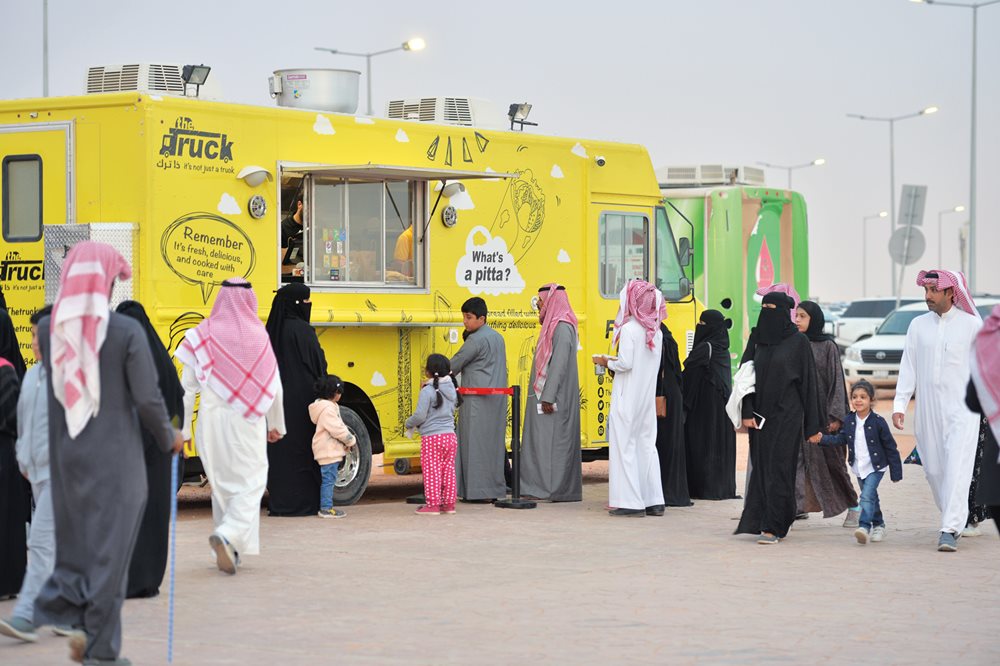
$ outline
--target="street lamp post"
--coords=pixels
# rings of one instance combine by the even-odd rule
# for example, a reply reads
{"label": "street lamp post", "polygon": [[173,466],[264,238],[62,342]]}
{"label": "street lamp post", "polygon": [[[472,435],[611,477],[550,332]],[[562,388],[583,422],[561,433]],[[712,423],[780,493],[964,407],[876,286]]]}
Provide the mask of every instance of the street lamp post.
{"label": "street lamp post", "polygon": [[419,51],[424,49],[427,43],[421,38],[417,37],[407,41],[396,47],[379,51],[364,53],[349,52],[331,48],[321,47],[315,47],[315,50],[328,52],[332,54],[360,57],[366,58],[366,81],[367,103],[367,115],[373,115],[372,102],[372,81],[371,59],[376,56],[398,51]]}
{"label": "street lamp post", "polygon": [[[935,106],[929,106],[917,112],[891,117],[875,117],[858,114],[847,114],[848,117],[866,121],[888,122],[889,128],[890,176],[890,230],[894,232],[896,225],[895,200],[894,148],[894,125],[897,121],[936,113],[939,109]],[[894,296],[897,292],[895,262],[890,260],[891,274],[891,284]]]}
{"label": "street lamp post", "polygon": [[787,172],[788,189],[792,190],[792,172],[795,170],[815,166],[821,166],[827,161],[823,158],[818,158],[810,162],[802,164],[788,166],[775,164],[764,162],[757,162],[757,164],[768,168],[781,169]]}
{"label": "street lamp post", "polygon": [[942,269],[944,268],[942,261],[942,221],[943,215],[951,213],[962,212],[967,208],[963,205],[957,205],[952,208],[941,211],[938,214],[938,218],[937,241],[938,245],[937,264],[937,268]]}
{"label": "street lamp post", "polygon": [[49,81],[48,68],[48,0],[43,0],[42,8],[43,12],[42,16],[43,26],[42,57],[43,78],[42,82],[43,86],[43,97],[48,97]]}
{"label": "street lamp post", "polygon": [[969,256],[969,267],[968,280],[970,292],[974,292],[976,287],[976,223],[975,219],[976,203],[976,141],[977,119],[977,24],[978,8],[1000,3],[1000,0],[989,0],[968,4],[941,1],[937,0],[910,0],[923,4],[930,4],[968,9],[972,9],[972,22],[971,113],[970,165],[970,193],[968,209],[969,215],[969,236],[968,240]]}
{"label": "street lamp post", "polygon": [[863,217],[862,257],[862,269],[863,297],[867,297],[867,257],[868,235],[867,231],[868,227],[868,222],[873,219],[887,218],[889,215],[888,211],[881,211],[877,214]]}

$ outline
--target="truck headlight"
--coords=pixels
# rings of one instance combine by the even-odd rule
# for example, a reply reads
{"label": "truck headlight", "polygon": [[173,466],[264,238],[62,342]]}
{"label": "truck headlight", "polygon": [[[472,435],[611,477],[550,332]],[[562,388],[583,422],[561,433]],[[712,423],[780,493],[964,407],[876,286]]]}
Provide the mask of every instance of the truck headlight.
{"label": "truck headlight", "polygon": [[855,362],[861,362],[862,360],[861,351],[854,346],[849,346],[846,351],[846,359]]}

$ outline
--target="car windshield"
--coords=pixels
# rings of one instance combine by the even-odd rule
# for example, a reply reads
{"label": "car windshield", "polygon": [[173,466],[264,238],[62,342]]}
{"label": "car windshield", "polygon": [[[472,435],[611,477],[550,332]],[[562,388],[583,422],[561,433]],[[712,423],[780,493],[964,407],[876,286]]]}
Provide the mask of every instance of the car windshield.
{"label": "car windshield", "polygon": [[926,311],[916,310],[897,310],[888,316],[878,329],[876,335],[905,335],[910,324],[916,317],[926,313]]}

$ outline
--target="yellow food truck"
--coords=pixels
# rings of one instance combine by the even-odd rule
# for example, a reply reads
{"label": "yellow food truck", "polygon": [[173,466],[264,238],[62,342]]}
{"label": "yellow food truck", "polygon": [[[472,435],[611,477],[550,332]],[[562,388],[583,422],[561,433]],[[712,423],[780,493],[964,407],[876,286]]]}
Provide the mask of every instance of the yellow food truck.
{"label": "yellow food truck", "polygon": [[[462,344],[461,304],[474,294],[487,299],[490,324],[506,337],[510,381],[526,388],[539,326],[533,304],[538,287],[551,281],[563,284],[580,319],[581,437],[586,459],[605,454],[610,378],[595,373],[590,354],[610,352],[610,332],[622,286],[630,277],[652,280],[667,297],[670,327],[685,351],[697,312],[686,270],[692,254],[687,241],[675,243],[649,156],[642,146],[553,137],[477,123],[466,98],[435,98],[390,104],[390,119],[313,109],[253,106],[138,90],[0,102],[0,147],[3,214],[0,278],[27,359],[31,360],[29,315],[57,294],[60,265],[69,247],[83,239],[111,242],[133,264],[133,279],[115,286],[114,303],[129,297],[143,302],[169,351],[209,312],[220,283],[232,275],[249,279],[258,295],[261,319],[266,319],[273,292],[286,280],[303,280],[312,290],[312,321],[332,372],[346,380],[343,415],[360,442],[342,467],[335,494],[338,504],[353,503],[364,493],[376,453],[388,468],[404,474],[419,462],[419,439],[405,437],[403,423],[413,409],[428,353],[454,354]],[[294,214],[301,200],[302,233],[282,247],[281,223]]]}

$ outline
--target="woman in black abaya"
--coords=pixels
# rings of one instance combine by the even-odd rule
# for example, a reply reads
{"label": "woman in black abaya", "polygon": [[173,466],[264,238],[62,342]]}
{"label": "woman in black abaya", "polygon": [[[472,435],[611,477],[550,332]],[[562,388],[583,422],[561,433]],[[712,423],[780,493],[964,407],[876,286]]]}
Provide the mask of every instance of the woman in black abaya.
{"label": "woman in black abaya", "polygon": [[[803,440],[796,480],[797,512],[804,513],[822,511],[825,518],[838,515],[857,506],[858,502],[846,464],[847,452],[845,446],[827,447],[812,446]],[[817,389],[822,410],[822,425],[831,433],[838,430],[848,411],[848,401],[839,349],[831,336],[823,332],[825,317],[819,305],[809,300],[800,303],[796,310],[797,327],[810,341],[817,373]]]}
{"label": "woman in black abaya", "polygon": [[27,564],[27,550],[26,523],[30,521],[31,505],[31,490],[27,480],[21,475],[16,459],[15,446],[17,435],[16,408],[21,382],[26,371],[25,363],[21,354],[14,327],[6,309],[0,309],[0,360],[0,408],[0,599],[17,594],[21,587]]}
{"label": "woman in black abaya", "polygon": [[310,290],[305,284],[293,283],[280,288],[274,298],[266,326],[277,361],[283,387],[283,402],[287,433],[284,438],[268,446],[268,506],[270,516],[316,516],[319,510],[320,471],[312,453],[312,439],[315,429],[308,412],[308,406],[315,398],[313,386],[316,380],[327,375],[327,364],[316,334],[309,322],[311,313]]}
{"label": "woman in black abaya", "polygon": [[732,388],[728,330],[731,324],[720,311],[706,310],[701,315],[695,331],[691,352],[685,361],[683,376],[685,420],[685,434],[688,486],[692,498],[711,500],[733,499],[737,497],[735,477],[736,459],[736,436],[725,410]]}
{"label": "woman in black abaya", "polygon": [[[180,488],[170,486],[173,454],[163,452],[151,434],[143,427],[142,432],[144,456],[148,488],[148,497],[129,569],[126,598],[155,597],[163,578],[168,557],[171,496]],[[183,424],[183,392],[178,373],[168,352],[152,325],[143,306],[135,301],[124,301],[116,307],[116,312],[137,320],[145,331],[158,375],[158,383],[170,418],[178,428]],[[179,456],[178,484],[183,477],[183,456]]]}
{"label": "woman in black abaya", "polygon": [[755,392],[742,400],[743,423],[749,429],[750,455],[753,467],[743,513],[735,533],[758,535],[758,543],[771,544],[786,536],[796,514],[795,480],[799,450],[803,439],[808,435],[810,442],[818,442],[824,424],[817,387],[816,369],[809,340],[792,323],[790,313],[795,301],[783,294],[775,292],[764,296],[754,338]]}
{"label": "woman in black abaya", "polygon": [[656,445],[660,467],[660,474],[665,506],[686,507],[692,504],[688,490],[688,481],[685,457],[683,398],[681,388],[681,374],[678,347],[671,333],[665,324],[661,323],[662,340],[660,370],[657,378],[656,391],[657,400],[666,399],[666,416],[657,415],[657,430]]}

